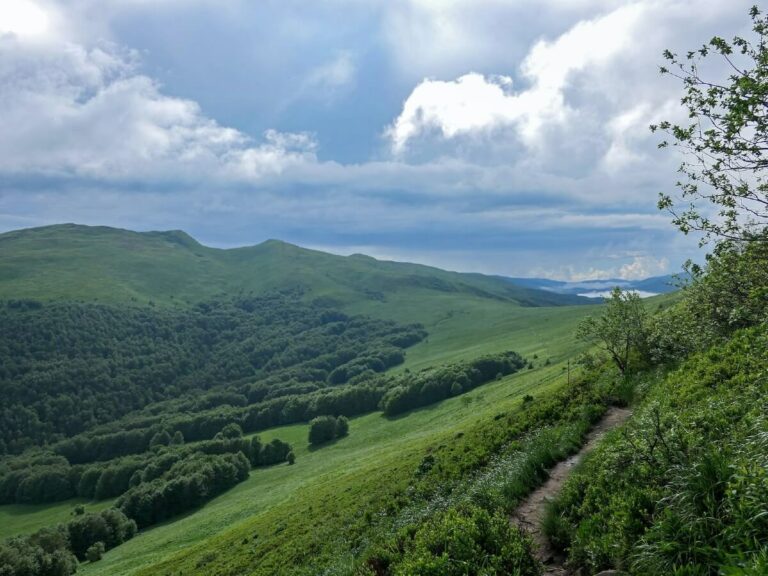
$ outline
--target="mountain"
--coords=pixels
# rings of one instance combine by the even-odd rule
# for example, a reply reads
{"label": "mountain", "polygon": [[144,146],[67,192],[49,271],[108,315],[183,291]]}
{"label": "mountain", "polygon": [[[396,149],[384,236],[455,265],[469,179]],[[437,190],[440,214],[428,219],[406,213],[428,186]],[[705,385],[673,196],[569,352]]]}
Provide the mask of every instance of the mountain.
{"label": "mountain", "polygon": [[677,288],[674,275],[665,275],[638,280],[612,279],[587,280],[574,282],[561,281],[539,278],[504,278],[514,285],[531,289],[542,290],[563,295],[575,295],[592,298],[598,298],[605,297],[615,286],[625,290],[637,291],[643,297],[674,292]]}
{"label": "mountain", "polygon": [[338,306],[376,307],[404,297],[422,299],[450,295],[473,299],[492,300],[525,307],[555,306],[589,303],[586,299],[545,289],[523,286],[490,276],[449,272],[428,266],[378,260],[364,255],[340,256],[303,248],[277,240],[269,240],[254,246],[230,249],[205,247],[183,231],[137,232],[112,228],[65,224],[0,233],[0,298],[73,299],[177,305],[233,295],[260,295],[274,291],[297,290],[309,301],[319,299]]}

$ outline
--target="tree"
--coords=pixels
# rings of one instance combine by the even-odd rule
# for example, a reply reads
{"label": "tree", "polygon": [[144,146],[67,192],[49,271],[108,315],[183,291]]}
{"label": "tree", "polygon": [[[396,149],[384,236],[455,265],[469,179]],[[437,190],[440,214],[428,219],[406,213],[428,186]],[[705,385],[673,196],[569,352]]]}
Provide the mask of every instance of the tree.
{"label": "tree", "polygon": [[311,445],[318,445],[336,438],[336,419],[332,416],[320,416],[313,419],[310,424],[308,440]]}
{"label": "tree", "polygon": [[295,455],[293,451],[291,451],[287,454],[286,458],[286,462],[287,461],[289,465],[293,465],[295,462]]}
{"label": "tree", "polygon": [[221,437],[231,439],[235,438],[239,438],[243,436],[243,430],[238,424],[234,423],[229,423],[222,429],[220,433]]}
{"label": "tree", "polygon": [[100,541],[95,543],[88,548],[86,552],[86,559],[90,562],[95,562],[101,560],[103,555],[105,551],[105,546],[103,542]]}
{"label": "tree", "polygon": [[349,426],[348,419],[342,415],[337,418],[336,420],[335,435],[337,438],[341,438],[347,436],[349,432]]}
{"label": "tree", "polygon": [[162,430],[162,431],[155,434],[151,439],[149,445],[150,448],[154,448],[160,446],[168,446],[171,442],[171,438],[169,434],[166,430]]}
{"label": "tree", "polygon": [[647,322],[647,314],[640,297],[636,292],[624,291],[617,287],[612,292],[602,316],[598,317],[593,316],[586,319],[580,324],[577,330],[577,338],[590,343],[596,343],[606,350],[622,374],[628,373],[630,368],[630,359],[633,351],[644,353],[646,346]]}
{"label": "tree", "polygon": [[[686,155],[679,170],[685,178],[676,184],[683,195],[677,202],[668,194],[660,194],[658,207],[673,214],[673,222],[684,234],[694,231],[703,232],[702,244],[711,238],[744,241],[767,241],[768,237],[759,233],[768,223],[768,91],[768,17],[763,16],[756,6],[750,12],[755,40],[736,37],[730,42],[716,36],[706,44],[682,57],[667,50],[663,55],[670,65],[660,67],[661,74],[668,74],[680,79],[684,88],[682,103],[687,110],[690,121],[687,125],[679,125],[666,121],[650,126],[651,130],[665,132],[669,139],[659,143],[660,149],[669,146],[669,141]],[[726,80],[720,81],[704,78],[700,72],[702,63],[712,55],[719,57],[730,72]],[[688,199],[688,205],[680,209],[676,204]]]}
{"label": "tree", "polygon": [[184,443],[184,439],[183,435],[181,431],[177,430],[174,434],[172,438],[171,443],[173,445],[183,445]]}

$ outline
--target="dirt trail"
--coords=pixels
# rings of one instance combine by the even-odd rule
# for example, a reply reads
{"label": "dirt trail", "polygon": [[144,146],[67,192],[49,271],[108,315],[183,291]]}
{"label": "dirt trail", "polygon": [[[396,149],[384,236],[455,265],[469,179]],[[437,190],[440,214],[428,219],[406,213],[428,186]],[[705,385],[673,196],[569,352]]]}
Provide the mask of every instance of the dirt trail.
{"label": "dirt trail", "polygon": [[559,576],[569,574],[563,567],[564,558],[558,556],[552,549],[546,537],[540,528],[547,502],[559,493],[564,483],[570,475],[573,469],[587,453],[594,449],[606,432],[624,423],[631,414],[630,410],[611,406],[600,422],[589,432],[586,442],[579,452],[554,466],[550,471],[549,479],[518,506],[511,520],[528,531],[533,538],[537,548],[537,556],[545,565],[545,576]]}

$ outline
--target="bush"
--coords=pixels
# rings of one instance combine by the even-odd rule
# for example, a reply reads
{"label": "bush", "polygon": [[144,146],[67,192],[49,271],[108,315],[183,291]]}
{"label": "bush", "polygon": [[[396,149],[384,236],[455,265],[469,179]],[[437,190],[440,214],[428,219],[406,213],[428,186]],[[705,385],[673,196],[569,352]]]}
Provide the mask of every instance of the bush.
{"label": "bush", "polygon": [[77,516],[66,524],[71,552],[80,560],[85,559],[88,549],[97,542],[101,542],[107,550],[119,545],[132,538],[136,534],[137,528],[136,522],[130,519],[120,510],[113,508],[109,508],[97,514],[89,513]]}
{"label": "bush", "polygon": [[309,433],[308,440],[311,445],[318,445],[333,440],[336,436],[336,418],[332,416],[319,416],[311,421],[309,425]]}
{"label": "bush", "polygon": [[406,552],[402,560],[395,564],[392,574],[396,576],[410,576],[416,574],[424,576],[484,576],[501,575],[534,576],[542,573],[533,553],[530,538],[518,528],[512,525],[506,515],[499,513],[493,514],[473,506],[465,506],[460,510],[450,510],[424,525],[406,545]]}
{"label": "bush", "polygon": [[343,416],[336,417],[332,416],[320,416],[315,418],[310,422],[308,440],[310,445],[315,446],[328,442],[334,439],[348,435],[349,426],[347,418]]}
{"label": "bush", "polygon": [[95,562],[101,560],[103,555],[105,551],[105,546],[103,542],[97,542],[89,547],[86,553],[86,559],[90,562]]}
{"label": "bush", "polygon": [[470,390],[478,386],[503,376],[514,373],[526,366],[526,361],[514,351],[502,354],[482,357],[467,363],[450,366],[422,373],[416,377],[404,376],[397,385],[390,388],[384,395],[380,403],[381,409],[389,416],[400,414],[412,409],[434,403]]}
{"label": "bush", "polygon": [[127,516],[131,518],[142,528],[164,520],[196,507],[249,477],[250,464],[244,454],[239,452],[235,454],[208,455],[198,454],[175,464],[161,477],[131,488],[117,500],[116,506]]}
{"label": "bush", "polygon": [[347,418],[343,416],[339,416],[336,420],[335,433],[335,437],[339,438],[347,436],[349,432],[349,423]]}

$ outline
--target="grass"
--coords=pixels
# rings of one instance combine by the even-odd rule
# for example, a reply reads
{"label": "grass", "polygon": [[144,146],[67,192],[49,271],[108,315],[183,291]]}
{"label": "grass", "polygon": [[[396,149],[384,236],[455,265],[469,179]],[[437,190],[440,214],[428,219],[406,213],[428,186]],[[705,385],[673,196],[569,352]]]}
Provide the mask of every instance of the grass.
{"label": "grass", "polygon": [[[430,333],[429,339],[408,350],[406,363],[397,370],[415,370],[513,348],[529,358],[537,354],[536,368],[484,386],[466,395],[390,420],[377,413],[353,419],[349,437],[311,453],[307,447],[307,425],[287,426],[259,433],[266,440],[277,437],[292,443],[296,448],[297,464],[253,471],[250,479],[193,513],[147,531],[134,540],[108,553],[101,562],[81,568],[87,574],[131,574],[202,545],[215,545],[216,537],[238,525],[257,526],[254,531],[269,532],[265,525],[279,525],[292,516],[295,500],[299,494],[307,507],[315,506],[318,498],[333,500],[328,494],[341,486],[353,493],[367,486],[371,477],[387,482],[387,489],[396,490],[406,470],[412,470],[428,446],[449,438],[476,422],[492,419],[496,414],[517,405],[525,394],[541,395],[565,382],[563,360],[578,353],[572,336],[576,325],[585,315],[596,312],[594,307],[525,307],[493,299],[473,299],[460,294],[433,294],[431,298],[413,290],[392,295],[387,303],[366,301],[350,305],[350,311],[408,321],[418,314]],[[0,507],[0,519],[6,518],[4,535],[26,533],[66,519],[74,502],[70,501],[47,507]],[[546,359],[551,359],[552,365],[544,367]]]}
{"label": "grass", "polygon": [[84,504],[88,512],[97,512],[110,506],[113,500],[107,500],[96,502],[91,502],[85,499],[78,498],[52,504],[26,505],[17,504],[0,506],[0,540],[12,536],[31,533],[45,526],[65,522],[71,518],[74,507],[79,504]]}
{"label": "grass", "polygon": [[768,330],[763,326],[735,333],[727,342],[716,344],[709,350],[693,354],[676,369],[641,375],[644,396],[621,434],[610,434],[583,462],[548,509],[544,529],[555,545],[568,550],[570,567],[590,573],[612,568],[629,569],[636,575],[668,574],[765,574],[768,536],[768,423],[766,412]]}
{"label": "grass", "polygon": [[563,384],[562,366],[553,366],[525,372],[488,384],[469,393],[391,420],[377,413],[351,419],[349,436],[321,449],[309,450],[307,446],[307,424],[277,428],[260,434],[263,439],[278,437],[295,444],[297,464],[252,471],[251,478],[194,513],[141,534],[131,541],[108,553],[100,563],[83,567],[83,574],[130,574],[144,570],[148,573],[161,573],[163,568],[178,566],[181,557],[194,565],[205,559],[205,554],[225,550],[233,544],[258,534],[259,546],[291,547],[288,541],[297,539],[296,531],[312,529],[313,522],[296,514],[303,510],[314,510],[313,515],[321,521],[335,523],[339,519],[317,512],[327,507],[332,514],[343,514],[362,498],[372,497],[379,490],[394,491],[423,456],[427,448],[445,441],[478,422],[493,418],[499,412],[519,406],[525,394],[543,394]]}

